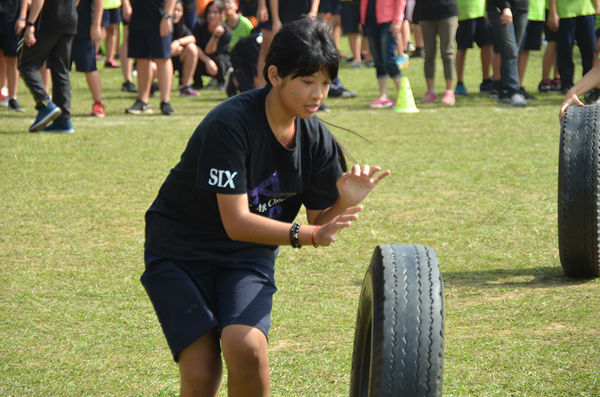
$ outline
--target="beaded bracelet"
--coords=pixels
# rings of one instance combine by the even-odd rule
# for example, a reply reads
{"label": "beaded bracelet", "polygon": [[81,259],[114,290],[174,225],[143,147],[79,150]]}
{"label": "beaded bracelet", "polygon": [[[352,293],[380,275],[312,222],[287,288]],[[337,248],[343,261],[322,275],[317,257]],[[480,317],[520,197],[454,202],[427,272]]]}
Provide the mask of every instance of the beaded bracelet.
{"label": "beaded bracelet", "polygon": [[300,222],[294,222],[290,230],[290,238],[291,246],[294,248],[301,248],[301,246],[299,243],[299,230],[302,223]]}

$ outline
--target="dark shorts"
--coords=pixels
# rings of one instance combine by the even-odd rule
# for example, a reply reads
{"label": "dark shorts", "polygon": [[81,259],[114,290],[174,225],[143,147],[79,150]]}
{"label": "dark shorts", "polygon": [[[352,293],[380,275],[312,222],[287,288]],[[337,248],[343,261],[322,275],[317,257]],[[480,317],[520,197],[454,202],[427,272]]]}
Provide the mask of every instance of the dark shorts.
{"label": "dark shorts", "polygon": [[545,40],[548,42],[556,42],[558,32],[554,32],[550,30],[547,24],[545,24],[544,28],[544,32]]}
{"label": "dark shorts", "polygon": [[272,309],[273,295],[276,291],[274,276],[274,264],[269,258],[259,257],[242,260],[223,259],[209,262],[177,261],[163,258],[146,252],[145,256],[146,268],[140,279],[153,305],[175,361],[181,351],[212,329],[221,330],[228,325],[237,324],[252,326],[262,331],[267,337],[271,323],[270,314]]}
{"label": "dark shorts", "polygon": [[340,0],[321,0],[319,4],[318,14],[319,13],[325,14],[327,13],[336,14],[340,14],[340,10],[341,8],[340,4]]}
{"label": "dark shorts", "polygon": [[352,2],[342,2],[342,8],[340,12],[342,27],[344,33],[359,33],[360,17],[360,3]]}
{"label": "dark shorts", "polygon": [[18,56],[17,45],[20,37],[15,35],[14,30],[15,23],[11,22],[0,22],[0,47],[3,51],[5,56],[13,57],[14,56]]}
{"label": "dark shorts", "polygon": [[493,32],[491,27],[485,18],[481,17],[481,18],[460,21],[456,34],[457,47],[459,50],[473,48],[473,41],[477,44],[479,48],[489,45],[493,43]]}
{"label": "dark shorts", "polygon": [[128,57],[132,58],[153,59],[160,59],[171,58],[171,49],[172,35],[170,34],[165,37],[160,37],[160,33],[158,29],[148,30],[129,30]]}
{"label": "dark shorts", "polygon": [[122,22],[122,18],[120,10],[120,8],[117,8],[113,9],[108,9],[103,11],[102,25],[103,27],[107,27],[112,24],[117,24]]}
{"label": "dark shorts", "polygon": [[536,51],[541,49],[542,35],[544,31],[546,25],[544,21],[528,21],[524,36],[521,45],[519,52],[527,50],[532,50]]}
{"label": "dark shorts", "polygon": [[89,39],[74,39],[72,45],[71,60],[71,64],[74,62],[76,66],[76,71],[85,73],[95,71],[97,70],[96,64],[96,60],[95,56],[96,52],[95,44]]}

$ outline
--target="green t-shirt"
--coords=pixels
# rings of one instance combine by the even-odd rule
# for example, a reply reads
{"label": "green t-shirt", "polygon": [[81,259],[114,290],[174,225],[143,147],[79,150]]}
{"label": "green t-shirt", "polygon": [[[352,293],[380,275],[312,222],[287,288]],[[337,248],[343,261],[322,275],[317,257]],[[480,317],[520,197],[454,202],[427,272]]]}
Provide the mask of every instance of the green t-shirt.
{"label": "green t-shirt", "polygon": [[[596,21],[596,30],[599,29],[600,29],[600,14],[596,14],[595,23]],[[600,57],[600,54],[599,55]]]}
{"label": "green t-shirt", "polygon": [[485,16],[486,0],[457,0],[457,4],[459,11],[458,20],[461,21],[479,18]]}
{"label": "green t-shirt", "polygon": [[[253,26],[251,21],[245,17],[239,14],[239,19],[238,23],[236,27],[232,29],[232,35],[231,40],[229,46],[229,51],[231,52],[240,39],[245,37],[249,35],[253,29]],[[224,17],[223,22],[226,23],[226,19]]]}
{"label": "green t-shirt", "polygon": [[103,9],[108,10],[119,8],[121,5],[121,0],[104,0],[103,5]]}
{"label": "green t-shirt", "polygon": [[533,21],[545,21],[546,0],[529,0],[528,20]]}
{"label": "green t-shirt", "polygon": [[592,0],[556,0],[556,6],[558,15],[560,19],[564,19],[577,17],[591,15],[595,15],[595,10],[594,5]]}

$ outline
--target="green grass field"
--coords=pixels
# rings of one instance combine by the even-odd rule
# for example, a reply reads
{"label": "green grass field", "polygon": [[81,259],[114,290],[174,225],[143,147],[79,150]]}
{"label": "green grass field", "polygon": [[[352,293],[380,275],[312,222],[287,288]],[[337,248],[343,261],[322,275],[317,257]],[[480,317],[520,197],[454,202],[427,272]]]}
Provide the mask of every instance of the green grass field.
{"label": "green grass field", "polygon": [[[469,52],[465,83],[472,95],[458,98],[455,107],[419,103],[425,92],[422,59],[412,60],[406,72],[421,113],[401,114],[366,107],[378,94],[374,68],[351,70],[344,64],[339,74],[347,87],[360,93],[356,99],[328,99],[332,112],[321,116],[323,120],[355,131],[375,144],[371,145],[344,130],[331,128],[356,161],[393,170],[366,201],[358,222],[340,234],[337,243],[328,248],[282,249],[277,265],[277,286],[269,351],[271,363],[273,396],[348,396],[354,325],[361,281],[375,246],[382,244],[422,244],[436,249],[445,283],[446,319],[445,396],[600,396],[600,281],[566,279],[558,259],[556,191],[560,126],[557,117],[561,94],[542,94],[526,108],[513,109],[477,92],[481,78],[478,49]],[[156,114],[147,116],[126,115],[123,110],[134,102],[136,95],[120,92],[121,70],[101,70],[106,119],[88,117],[92,102],[82,73],[72,73],[74,135],[31,134],[26,131],[35,116],[32,99],[21,83],[19,100],[27,111],[18,115],[0,108],[0,217],[0,395],[8,396],[177,396],[178,374],[152,308],[138,279],[143,270],[144,213],[171,167],[175,165],[191,134],[204,115],[226,97],[221,91],[202,91],[200,98],[181,98],[173,91],[174,117],[160,116],[157,98],[150,100]],[[525,86],[534,93],[541,76],[541,52],[533,52]],[[443,72],[438,60],[437,89],[442,92]],[[220,394],[226,396],[226,377]]]}

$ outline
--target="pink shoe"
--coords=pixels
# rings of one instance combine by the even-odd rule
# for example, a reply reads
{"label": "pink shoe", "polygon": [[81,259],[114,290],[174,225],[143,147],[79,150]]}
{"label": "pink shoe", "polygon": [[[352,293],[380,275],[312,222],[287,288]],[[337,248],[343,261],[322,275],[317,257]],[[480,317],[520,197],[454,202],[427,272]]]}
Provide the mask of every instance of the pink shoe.
{"label": "pink shoe", "polygon": [[443,95],[441,102],[446,105],[450,105],[451,106],[455,104],[455,93],[450,90],[446,90]]}
{"label": "pink shoe", "polygon": [[428,90],[425,95],[423,99],[422,98],[421,103],[429,103],[437,100],[438,98],[438,97],[434,90]]}
{"label": "pink shoe", "polygon": [[374,108],[386,108],[391,106],[392,105],[392,101],[389,98],[384,100],[383,100],[379,98],[378,99],[374,101],[369,104],[369,107]]}

